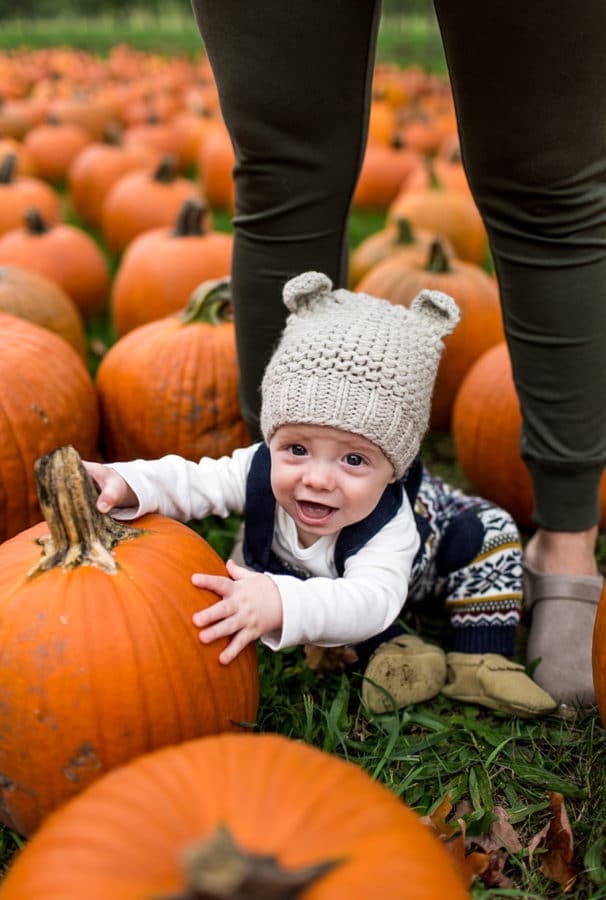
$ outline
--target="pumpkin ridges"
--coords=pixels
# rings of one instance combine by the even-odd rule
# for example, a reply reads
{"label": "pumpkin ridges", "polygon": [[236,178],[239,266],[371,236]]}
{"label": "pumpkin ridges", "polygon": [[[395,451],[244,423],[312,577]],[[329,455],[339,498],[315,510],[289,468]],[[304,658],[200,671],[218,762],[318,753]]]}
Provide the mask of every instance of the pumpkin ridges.
{"label": "pumpkin ridges", "polygon": [[[221,729],[234,729],[240,719],[253,720],[256,709],[256,651],[253,643],[229,666],[221,666],[217,660],[227,638],[202,648],[190,619],[195,611],[217,600],[214,594],[191,587],[188,573],[202,569],[214,574],[225,574],[223,562],[195,533],[178,522],[151,515],[136,522],[146,531],[143,538],[119,544],[114,551],[119,573],[111,576],[93,567],[47,571],[6,592],[12,599],[3,608],[2,670],[0,674],[4,722],[11,722],[11,749],[0,741],[0,772],[29,789],[9,798],[18,829],[28,834],[50,806],[43,804],[52,788],[51,807],[77,791],[100,774],[153,747]],[[31,569],[41,552],[32,540],[48,530],[40,524],[5,543],[0,554],[3,574]],[[30,659],[33,646],[39,660],[56,659],[61,664],[44,670],[42,682],[33,677]],[[235,693],[233,673],[240,670],[247,690]],[[47,710],[47,721],[38,721],[34,709]],[[29,623],[28,641],[22,638],[24,616]],[[57,734],[49,722],[50,715],[61,726]],[[75,698],[78,702],[77,724],[72,720]],[[23,693],[11,692],[21,678]],[[179,651],[166,655],[174,639]],[[1,818],[7,822],[6,802]],[[180,589],[174,590],[176,572]],[[66,767],[71,777],[60,776]],[[37,805],[31,793],[41,796]]]}
{"label": "pumpkin ridges", "polygon": [[237,370],[233,322],[215,326],[198,323],[183,324],[176,315],[140,326],[122,337],[110,349],[101,362],[96,381],[102,413],[104,446],[108,459],[130,459],[140,456],[158,456],[174,451],[191,459],[199,459],[202,455],[221,456],[249,443],[248,433],[241,416],[237,394]]}
{"label": "pumpkin ridges", "polygon": [[36,324],[6,313],[0,313],[0,332],[2,336],[2,349],[0,354],[0,409],[4,420],[2,428],[0,479],[8,486],[4,508],[0,513],[0,540],[4,540],[39,520],[40,513],[33,475],[33,465],[36,458],[48,452],[60,443],[67,442],[74,444],[82,454],[91,459],[96,458],[99,421],[97,398],[94,386],[82,359],[72,347],[60,337]]}
{"label": "pumpkin ridges", "polygon": [[167,233],[149,232],[139,237],[129,248],[115,277],[112,295],[112,311],[117,333],[121,335],[138,326],[180,310],[185,304],[190,293],[201,281],[228,275],[231,267],[232,237],[218,232],[209,233],[198,239],[191,237],[173,240],[170,246],[166,246]]}

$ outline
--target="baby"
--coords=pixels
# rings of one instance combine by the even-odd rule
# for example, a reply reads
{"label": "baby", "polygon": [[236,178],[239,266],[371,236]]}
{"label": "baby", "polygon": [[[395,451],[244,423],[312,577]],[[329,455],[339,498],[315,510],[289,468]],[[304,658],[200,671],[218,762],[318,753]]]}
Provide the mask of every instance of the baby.
{"label": "baby", "polygon": [[[521,604],[521,557],[518,532],[509,514],[479,498],[465,496],[428,472],[419,461],[419,447],[428,425],[432,391],[445,337],[456,327],[460,314],[453,299],[437,291],[421,291],[408,309],[368,295],[332,288],[332,282],[322,273],[308,272],[287,281],[282,297],[290,313],[280,342],[267,366],[262,385],[261,426],[265,441],[235,451],[231,456],[194,462],[172,455],[157,460],[85,465],[99,488],[98,509],[124,520],[154,511],[184,521],[234,512],[244,514],[243,566],[227,561],[228,578],[192,572],[192,583],[219,595],[216,603],[192,617],[202,643],[229,638],[219,660],[226,665],[249,643],[258,639],[275,651],[299,644],[351,648],[366,667],[361,698],[374,713],[429,699],[441,690],[448,696],[523,716],[553,711],[556,702],[527,676],[523,667],[511,661]],[[396,621],[405,604],[446,603],[452,627],[453,647],[450,653],[405,633]]]}

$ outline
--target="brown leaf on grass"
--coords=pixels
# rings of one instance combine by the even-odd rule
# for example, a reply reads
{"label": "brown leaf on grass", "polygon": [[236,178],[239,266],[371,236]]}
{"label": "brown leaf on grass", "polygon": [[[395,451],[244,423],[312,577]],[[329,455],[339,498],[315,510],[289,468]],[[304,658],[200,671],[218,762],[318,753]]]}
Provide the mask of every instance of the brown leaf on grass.
{"label": "brown leaf on grass", "polygon": [[455,867],[461,876],[465,886],[469,888],[477,876],[481,877],[488,867],[490,859],[486,853],[474,851],[470,853],[466,853],[466,827],[464,819],[458,819],[458,824],[460,831],[458,835],[444,841],[444,846],[451,857]]}
{"label": "brown leaf on grass", "polygon": [[421,821],[426,825],[431,828],[441,841],[449,854],[466,887],[470,887],[474,879],[484,871],[488,864],[488,857],[483,853],[474,852],[466,854],[466,828],[464,819],[446,821],[452,810],[451,795],[449,791],[430,815],[421,817]]}
{"label": "brown leaf on grass", "polygon": [[504,868],[511,852],[518,852],[522,850],[523,846],[516,831],[510,823],[508,814],[502,807],[496,806],[493,811],[496,818],[492,823],[488,833],[478,836],[473,836],[467,839],[466,846],[467,851],[483,851],[487,857],[487,865],[480,874],[481,880],[486,887],[512,888],[512,880],[504,874]]}
{"label": "brown leaf on grass", "polygon": [[540,868],[544,875],[560,884],[564,893],[570,892],[578,875],[571,865],[574,847],[572,832],[562,793],[549,791],[549,798],[552,814],[550,821],[531,841],[528,847],[529,859],[531,863],[536,849],[545,850],[541,855]]}
{"label": "brown leaf on grass", "polygon": [[452,811],[451,793],[448,792],[431,814],[421,817],[421,821],[432,828],[441,839],[448,839],[460,833],[460,826],[455,822],[448,823],[446,820]]}

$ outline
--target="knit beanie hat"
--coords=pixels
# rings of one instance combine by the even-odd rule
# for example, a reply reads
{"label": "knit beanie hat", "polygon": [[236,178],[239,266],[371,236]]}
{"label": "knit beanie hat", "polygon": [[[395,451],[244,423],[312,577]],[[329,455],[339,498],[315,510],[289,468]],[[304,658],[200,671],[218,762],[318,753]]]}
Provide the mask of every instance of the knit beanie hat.
{"label": "knit beanie hat", "polygon": [[363,436],[380,447],[394,467],[396,477],[401,477],[415,458],[428,425],[433,387],[443,347],[442,338],[453,331],[459,319],[459,310],[453,299],[439,291],[422,290],[408,308],[362,293],[356,293],[343,289],[332,290],[332,282],[326,275],[311,271],[288,280],[283,290],[283,301],[290,312],[280,341],[267,367],[262,383],[261,430],[267,442],[281,425],[297,423],[331,426]]}

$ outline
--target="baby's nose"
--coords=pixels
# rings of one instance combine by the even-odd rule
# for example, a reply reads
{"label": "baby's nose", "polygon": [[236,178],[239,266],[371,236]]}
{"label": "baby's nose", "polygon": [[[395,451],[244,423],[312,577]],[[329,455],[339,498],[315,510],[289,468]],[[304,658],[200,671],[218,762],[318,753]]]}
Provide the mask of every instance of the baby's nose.
{"label": "baby's nose", "polygon": [[306,468],[305,477],[305,481],[309,486],[319,490],[331,490],[334,485],[334,472],[333,468],[330,464],[318,462],[313,462]]}

